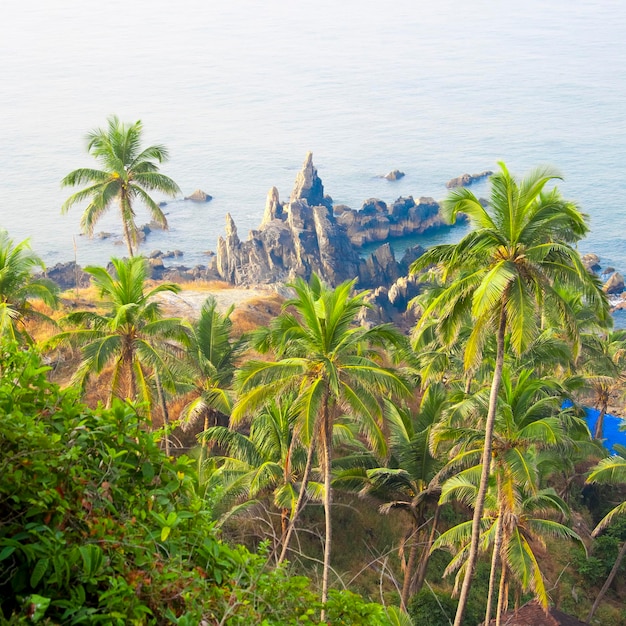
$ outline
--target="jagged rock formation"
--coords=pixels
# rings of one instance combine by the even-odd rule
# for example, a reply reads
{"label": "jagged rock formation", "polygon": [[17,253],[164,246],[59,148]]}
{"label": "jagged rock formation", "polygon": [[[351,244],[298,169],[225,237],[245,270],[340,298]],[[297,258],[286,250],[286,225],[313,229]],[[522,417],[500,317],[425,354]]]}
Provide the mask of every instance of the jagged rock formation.
{"label": "jagged rock formation", "polygon": [[452,179],[446,184],[447,188],[453,188],[461,186],[468,186],[492,175],[493,171],[487,170],[480,173],[475,174],[471,174],[466,173],[462,175]]}
{"label": "jagged rock formation", "polygon": [[414,250],[412,258],[398,262],[389,244],[382,245],[367,260],[362,258],[357,248],[364,243],[421,232],[427,228],[441,223],[438,204],[433,199],[421,199],[417,205],[412,198],[400,198],[389,209],[384,202],[374,199],[368,200],[359,212],[344,206],[332,207],[332,200],[324,192],[324,187],[312,160],[312,154],[308,153],[296,180],[289,202],[281,203],[278,190],[273,186],[269,191],[262,221],[258,229],[251,231],[246,241],[241,240],[232,217],[227,214],[225,236],[219,238],[214,267],[218,275],[226,281],[239,285],[278,283],[292,280],[298,276],[308,279],[314,271],[331,285],[356,278],[359,288],[372,288],[393,285],[422,250]]}

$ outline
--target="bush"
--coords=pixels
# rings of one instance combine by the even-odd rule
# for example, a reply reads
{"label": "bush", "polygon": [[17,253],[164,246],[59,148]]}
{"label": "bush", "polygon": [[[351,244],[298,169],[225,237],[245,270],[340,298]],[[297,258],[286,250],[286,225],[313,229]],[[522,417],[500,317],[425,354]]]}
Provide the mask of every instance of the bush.
{"label": "bush", "polygon": [[[199,497],[195,461],[185,457],[167,458],[133,407],[119,401],[110,409],[91,410],[80,403],[74,390],[63,391],[46,380],[46,370],[35,351],[21,352],[15,345],[0,343],[0,596],[0,623],[126,624],[166,624],[195,625],[203,621],[233,625],[315,623],[321,607],[307,578],[290,576],[286,569],[267,570],[266,545],[256,555],[241,546],[231,547],[219,540],[206,500]],[[386,624],[384,608],[347,592],[332,591],[326,610],[333,624]]]}

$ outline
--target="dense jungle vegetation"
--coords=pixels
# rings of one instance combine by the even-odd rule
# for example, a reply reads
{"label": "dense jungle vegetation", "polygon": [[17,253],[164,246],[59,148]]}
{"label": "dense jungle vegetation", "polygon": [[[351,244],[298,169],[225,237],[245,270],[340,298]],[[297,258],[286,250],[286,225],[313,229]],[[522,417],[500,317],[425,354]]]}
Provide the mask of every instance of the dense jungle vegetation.
{"label": "dense jungle vegetation", "polygon": [[[356,324],[365,297],[349,282],[330,289],[317,275],[291,282],[292,296],[268,325],[243,333],[209,294],[197,320],[164,316],[157,295],[181,290],[181,285],[148,282],[145,259],[136,255],[131,200],[144,194],[137,182],[173,193],[175,184],[155,171],[165,154],[161,146],[139,151],[140,126],[126,127],[112,117],[108,131],[95,132],[89,147],[108,169],[74,171],[65,184],[91,183],[65,205],[92,198],[82,222],[88,231],[115,198],[120,204],[130,258],[91,268],[93,301],[79,300],[33,273],[44,266],[29,246],[0,231],[0,615],[5,623],[92,624],[460,624],[501,623],[505,612],[534,599],[546,609],[551,604],[592,624],[626,624],[622,562],[626,549],[625,448],[617,446],[611,456],[602,445],[602,417],[621,394],[626,368],[626,332],[613,330],[607,301],[596,278],[584,268],[575,246],[588,230],[584,216],[552,186],[556,172],[540,168],[519,181],[503,166],[491,179],[491,194],[486,207],[467,189],[454,190],[442,205],[449,220],[467,214],[474,229],[457,244],[432,247],[410,269],[423,279],[423,290],[414,303],[418,321],[409,338],[389,324],[366,328]],[[121,162],[111,157],[130,145],[135,173],[107,172]],[[582,407],[597,406],[601,417],[592,437]]]}

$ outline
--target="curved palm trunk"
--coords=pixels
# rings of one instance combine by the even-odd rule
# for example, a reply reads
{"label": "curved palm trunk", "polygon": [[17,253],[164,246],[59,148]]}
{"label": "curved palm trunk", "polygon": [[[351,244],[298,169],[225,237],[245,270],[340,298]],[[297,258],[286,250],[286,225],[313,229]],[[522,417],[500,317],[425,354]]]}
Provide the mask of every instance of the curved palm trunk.
{"label": "curved palm trunk", "polygon": [[[322,578],[322,593],[321,601],[324,606],[328,598],[328,584],[329,580],[332,534],[331,508],[332,504],[331,469],[332,443],[332,424],[329,418],[329,409],[327,405],[324,408],[322,428],[323,465],[325,490],[324,497],[325,529],[324,560]],[[324,607],[321,612],[321,622],[325,621],[326,611]]]}
{"label": "curved palm trunk", "polygon": [[427,544],[423,551],[421,556],[415,581],[411,588],[412,594],[418,594],[424,583],[431,552],[432,546],[434,542],[441,508],[437,503]]}
{"label": "curved palm trunk", "polygon": [[597,596],[591,609],[585,621],[590,622],[602,599],[608,590],[614,579],[625,555],[626,555],[626,541],[624,541],[619,552],[613,567],[600,591]]}
{"label": "curved palm trunk", "polygon": [[279,566],[284,561],[289,547],[290,540],[294,530],[297,517],[302,509],[311,472],[315,446],[312,440],[309,449],[305,469],[302,480],[300,492],[294,509],[292,512],[288,527],[282,539],[282,547],[278,562]]}
{"label": "curved palm trunk", "polygon": [[467,603],[478,556],[481,520],[483,515],[485,498],[487,491],[492,452],[492,446],[498,394],[501,381],[504,362],[504,345],[506,322],[504,306],[501,307],[499,322],[497,334],[497,345],[496,360],[490,393],[488,412],[485,427],[485,440],[482,458],[482,466],[480,483],[476,501],[472,524],[472,533],[470,549],[465,576],[459,598],[459,603],[455,617],[454,626],[461,626],[463,617]]}
{"label": "curved palm trunk", "polygon": [[410,536],[413,540],[409,553],[409,557],[406,564],[405,568],[402,591],[401,592],[401,609],[406,611],[410,590],[411,581],[416,559],[417,559],[418,544],[417,537],[419,530],[419,523],[413,511],[412,514],[412,530]]}

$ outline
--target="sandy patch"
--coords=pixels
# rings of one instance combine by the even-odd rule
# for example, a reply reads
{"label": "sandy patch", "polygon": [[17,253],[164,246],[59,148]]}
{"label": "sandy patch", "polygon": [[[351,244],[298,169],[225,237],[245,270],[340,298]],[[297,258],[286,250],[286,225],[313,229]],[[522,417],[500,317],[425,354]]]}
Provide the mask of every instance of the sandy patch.
{"label": "sandy patch", "polygon": [[249,288],[232,288],[198,291],[191,289],[185,289],[177,294],[169,292],[161,292],[154,297],[161,302],[163,313],[169,316],[197,319],[202,306],[208,297],[212,296],[216,299],[218,311],[225,312],[232,304],[237,308],[245,305],[250,301],[258,302],[267,299],[275,299],[277,294],[275,290],[261,287]]}

